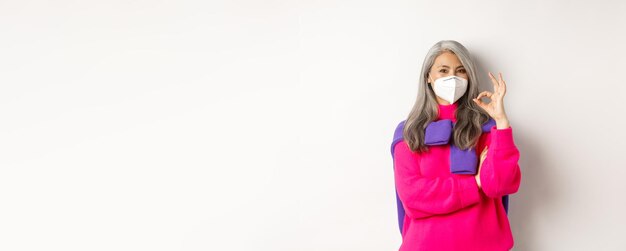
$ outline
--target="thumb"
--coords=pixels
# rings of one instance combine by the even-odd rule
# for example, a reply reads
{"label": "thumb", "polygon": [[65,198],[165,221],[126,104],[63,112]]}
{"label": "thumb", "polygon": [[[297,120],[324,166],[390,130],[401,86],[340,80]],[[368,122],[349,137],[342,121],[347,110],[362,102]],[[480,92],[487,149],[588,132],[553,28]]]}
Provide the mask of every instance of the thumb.
{"label": "thumb", "polygon": [[484,103],[482,102],[483,101],[477,98],[474,98],[473,101],[480,107],[484,109],[485,107]]}

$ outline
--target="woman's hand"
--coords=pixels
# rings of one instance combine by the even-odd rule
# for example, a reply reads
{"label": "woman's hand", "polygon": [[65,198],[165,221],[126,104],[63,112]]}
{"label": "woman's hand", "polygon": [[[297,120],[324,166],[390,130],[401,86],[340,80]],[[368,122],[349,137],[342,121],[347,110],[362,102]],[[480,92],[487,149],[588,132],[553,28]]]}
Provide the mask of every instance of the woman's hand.
{"label": "woman's hand", "polygon": [[482,188],[480,180],[480,172],[482,164],[485,158],[486,158],[488,147],[484,147],[486,148],[482,151],[480,158],[480,162],[479,162],[477,174],[476,173],[475,178],[477,182],[479,188]]}
{"label": "woman's hand", "polygon": [[[473,100],[476,104],[487,112],[496,122],[501,121],[501,122],[508,121],[507,117],[505,113],[503,99],[506,92],[506,82],[502,79],[502,75],[503,74],[499,73],[499,80],[496,80],[494,76],[489,71],[488,73],[490,78],[493,84],[494,93],[487,91],[482,92],[475,98]],[[491,99],[491,102],[487,103],[482,102],[481,97],[487,97]]]}

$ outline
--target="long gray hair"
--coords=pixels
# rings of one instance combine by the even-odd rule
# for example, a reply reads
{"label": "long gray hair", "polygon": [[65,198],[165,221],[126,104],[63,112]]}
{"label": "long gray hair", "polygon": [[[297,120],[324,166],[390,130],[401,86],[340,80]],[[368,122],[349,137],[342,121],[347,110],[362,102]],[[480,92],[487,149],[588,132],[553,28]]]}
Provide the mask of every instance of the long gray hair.
{"label": "long gray hair", "polygon": [[452,40],[442,40],[433,45],[427,54],[423,63],[420,76],[417,97],[414,105],[406,120],[403,135],[408,145],[412,151],[427,151],[428,147],[424,143],[424,139],[425,129],[429,122],[437,120],[439,109],[435,94],[427,79],[436,57],[447,51],[454,53],[459,59],[466,70],[468,77],[468,87],[466,92],[458,101],[455,116],[457,117],[451,142],[459,148],[465,150],[471,147],[475,147],[479,137],[482,133],[482,124],[486,122],[490,116],[472,100],[479,94],[475,63],[468,51],[463,45],[456,41]]}

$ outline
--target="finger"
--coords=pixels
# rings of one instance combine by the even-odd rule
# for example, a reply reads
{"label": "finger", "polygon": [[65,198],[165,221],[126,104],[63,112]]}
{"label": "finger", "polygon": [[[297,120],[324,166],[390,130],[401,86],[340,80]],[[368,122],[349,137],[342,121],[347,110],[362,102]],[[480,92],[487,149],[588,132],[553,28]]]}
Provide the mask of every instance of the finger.
{"label": "finger", "polygon": [[499,87],[500,85],[499,80],[496,79],[494,75],[490,72],[489,71],[489,76],[493,86],[493,90],[494,94],[498,94]]}
{"label": "finger", "polygon": [[485,103],[478,98],[474,98],[473,101],[480,107],[484,109],[485,109],[486,105]]}
{"label": "finger", "polygon": [[498,80],[499,84],[496,90],[493,91],[495,91],[495,95],[497,99],[502,99],[506,90],[505,87],[505,83],[502,76],[502,73],[499,73],[499,78]]}
{"label": "finger", "polygon": [[500,91],[503,95],[504,91],[501,89],[505,88],[502,86],[504,85],[504,81],[502,75],[501,71],[500,73],[499,71],[499,82],[500,84],[499,85]]}
{"label": "finger", "polygon": [[488,91],[484,91],[480,93],[477,97],[477,99],[479,99],[483,97],[483,96],[491,98],[493,94],[494,93],[492,93]]}
{"label": "finger", "polygon": [[473,99],[475,103],[477,103],[479,107],[480,107],[484,110],[486,110],[488,106],[488,104],[482,101],[481,98],[483,97],[487,97],[491,99],[492,99],[493,95],[494,94],[488,91],[482,91],[477,97]]}
{"label": "finger", "polygon": [[486,96],[489,94],[485,92],[481,92],[483,93],[480,93],[477,97],[473,99],[478,105],[482,107],[484,105],[486,105],[486,103],[485,103],[480,99],[484,96]]}
{"label": "finger", "polygon": [[498,89],[500,89],[501,85],[502,77],[500,72],[499,71],[498,78]]}
{"label": "finger", "polygon": [[501,87],[502,91],[501,90],[503,96],[506,92],[506,83],[502,78],[502,83]]}
{"label": "finger", "polygon": [[473,99],[475,103],[477,103],[481,108],[486,109],[486,108],[488,104],[482,101],[481,98],[483,97],[487,97],[491,98],[492,97],[492,93],[488,91],[482,91],[477,97]]}
{"label": "finger", "polygon": [[481,163],[482,165],[482,163],[486,157],[488,150],[489,149],[485,148],[482,153],[480,157]]}
{"label": "finger", "polygon": [[494,91],[498,89],[497,88],[499,85],[498,81],[495,78],[491,72],[489,72],[489,76],[493,84],[494,88],[493,87]]}

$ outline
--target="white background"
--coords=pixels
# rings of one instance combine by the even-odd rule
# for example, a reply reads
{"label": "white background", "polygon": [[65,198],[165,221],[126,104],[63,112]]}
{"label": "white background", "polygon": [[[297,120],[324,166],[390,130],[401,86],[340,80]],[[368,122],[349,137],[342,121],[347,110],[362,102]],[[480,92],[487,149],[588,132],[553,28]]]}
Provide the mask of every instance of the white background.
{"label": "white background", "polygon": [[454,39],[465,45],[480,60],[482,78],[487,71],[502,72],[509,88],[504,103],[521,153],[522,183],[519,193],[512,195],[509,213],[517,250],[626,250],[626,207],[625,114],[624,109],[626,55],[626,2],[618,1],[129,1],[0,1],[0,250],[304,250],[397,250],[401,241],[397,222],[390,145],[395,125],[406,117],[414,102],[419,70],[427,50],[439,40]]}

